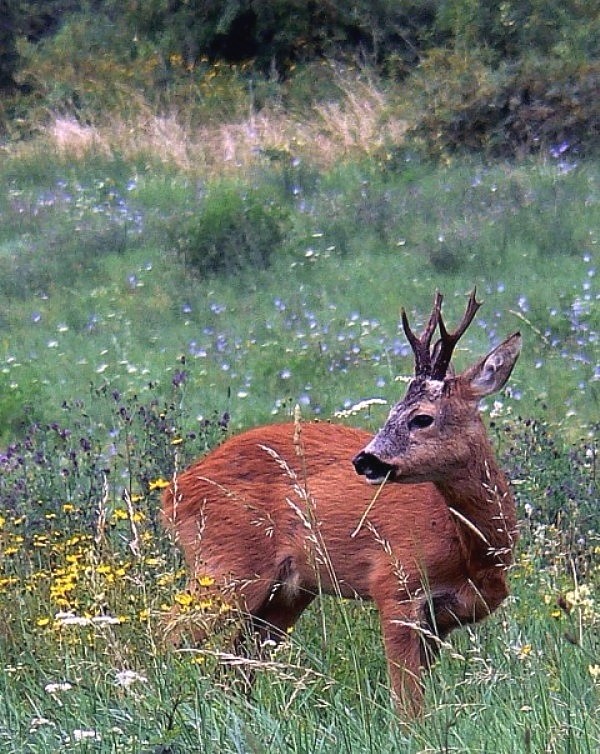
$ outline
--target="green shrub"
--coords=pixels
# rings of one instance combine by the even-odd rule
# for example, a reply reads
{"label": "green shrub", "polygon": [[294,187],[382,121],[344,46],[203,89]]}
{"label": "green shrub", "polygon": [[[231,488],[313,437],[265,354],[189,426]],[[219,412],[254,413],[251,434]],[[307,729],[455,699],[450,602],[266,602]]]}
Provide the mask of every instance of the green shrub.
{"label": "green shrub", "polygon": [[420,93],[421,112],[417,116],[413,134],[425,143],[429,153],[439,157],[461,150],[486,153],[495,156],[521,156],[563,144],[589,154],[600,147],[600,136],[597,126],[600,116],[597,93],[600,82],[600,65],[590,62],[576,64],[554,57],[544,57],[512,63],[506,61],[498,65],[487,50],[461,50],[431,49],[413,78],[411,89]]}
{"label": "green shrub", "polygon": [[181,224],[175,234],[175,245],[188,267],[203,275],[210,274],[231,274],[248,267],[264,269],[269,266],[273,253],[282,245],[289,216],[288,210],[261,190],[225,183],[220,183],[210,188],[203,201],[198,213],[190,216]]}
{"label": "green shrub", "polygon": [[[118,13],[113,14],[121,25],[157,46],[166,59],[182,57],[186,64],[192,65],[204,57],[234,63],[252,60],[255,67],[263,71],[289,72],[296,63],[332,55],[361,53],[381,62],[389,55],[393,57],[394,68],[406,68],[417,60],[419,49],[432,30],[436,12],[434,4],[409,1],[400,4],[391,0],[358,0],[351,3],[346,0],[334,0],[328,3],[301,3],[296,0],[278,0],[268,3],[222,0],[206,3],[173,3],[166,0],[156,0],[151,3],[133,2],[124,8],[118,3]],[[109,0],[104,7],[114,6],[114,0]]]}
{"label": "green shrub", "polygon": [[592,56],[597,53],[598,19],[596,4],[587,0],[493,0],[483,3],[476,0],[444,0],[439,3],[434,27],[440,36],[451,36],[456,46],[465,50],[478,46],[484,47],[511,59],[537,54],[547,55],[569,51],[567,58],[572,60],[580,56]]}

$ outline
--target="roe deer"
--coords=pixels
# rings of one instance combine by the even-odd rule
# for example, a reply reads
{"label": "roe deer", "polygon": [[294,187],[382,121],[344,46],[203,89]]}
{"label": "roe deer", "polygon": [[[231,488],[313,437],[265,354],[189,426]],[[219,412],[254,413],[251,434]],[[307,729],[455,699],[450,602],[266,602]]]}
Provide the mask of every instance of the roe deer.
{"label": "roe deer", "polygon": [[[373,600],[379,611],[393,695],[402,713],[418,713],[422,705],[421,673],[445,636],[456,627],[481,620],[497,608],[508,594],[506,574],[516,536],[515,504],[506,479],[498,467],[478,410],[478,400],[503,388],[521,351],[521,334],[513,334],[474,365],[456,376],[449,367],[454,347],[471,322],[479,306],[473,290],[460,326],[449,334],[441,317],[442,294],[435,295],[433,310],[421,337],[414,336],[403,309],[401,322],[415,356],[415,374],[403,399],[392,408],[385,424],[374,437],[364,431],[340,425],[318,422],[278,424],[256,428],[231,438],[176,477],[163,497],[163,520],[173,530],[191,571],[190,590],[198,593],[203,582],[238,607],[260,639],[280,640],[319,593]],[[430,341],[439,326],[440,338],[432,349]],[[201,642],[205,637],[199,627],[193,638]]]}

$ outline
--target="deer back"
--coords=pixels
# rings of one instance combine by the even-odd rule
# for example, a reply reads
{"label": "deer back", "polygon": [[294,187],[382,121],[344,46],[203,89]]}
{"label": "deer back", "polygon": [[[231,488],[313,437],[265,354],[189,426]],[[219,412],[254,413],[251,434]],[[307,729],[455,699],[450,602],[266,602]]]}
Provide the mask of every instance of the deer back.
{"label": "deer back", "polygon": [[463,581],[470,570],[456,525],[441,491],[432,483],[399,485],[389,484],[380,489],[368,485],[353,471],[351,460],[358,450],[371,442],[372,436],[364,431],[327,423],[303,423],[299,442],[297,425],[289,423],[258,428],[232,438],[182,474],[164,496],[163,516],[168,525],[175,530],[192,572],[221,578],[244,579],[259,577],[272,581],[286,562],[299,587],[371,599],[378,596],[374,591],[384,588],[399,591],[401,584],[408,594],[414,594],[424,583],[452,586]]}
{"label": "deer back", "polygon": [[[472,292],[462,319],[455,331],[448,331],[441,316],[442,295],[436,293],[433,309],[421,336],[415,336],[403,311],[402,323],[415,357],[415,375],[402,399],[392,407],[386,422],[374,436],[346,426],[324,423],[292,423],[260,427],[230,439],[174,479],[163,500],[163,517],[183,548],[191,573],[190,589],[204,580],[231,594],[262,637],[280,639],[319,592],[374,600],[379,610],[393,692],[404,709],[415,711],[420,707],[420,670],[429,656],[423,645],[463,624],[480,620],[496,608],[507,595],[506,575],[516,535],[515,504],[507,481],[497,464],[478,411],[479,400],[503,388],[520,352],[521,336],[515,333],[458,376],[451,367],[452,352],[480,306]],[[433,335],[439,329],[439,340],[432,346]]]}

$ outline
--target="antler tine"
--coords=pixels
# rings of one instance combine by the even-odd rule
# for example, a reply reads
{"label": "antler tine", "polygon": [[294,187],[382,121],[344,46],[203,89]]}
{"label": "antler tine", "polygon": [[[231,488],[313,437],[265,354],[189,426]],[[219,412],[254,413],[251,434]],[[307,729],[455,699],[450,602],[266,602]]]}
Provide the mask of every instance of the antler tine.
{"label": "antler tine", "polygon": [[466,310],[459,325],[453,332],[449,333],[446,328],[441,315],[439,317],[440,339],[436,345],[437,353],[431,371],[431,377],[434,379],[443,380],[445,376],[453,354],[454,348],[473,320],[476,313],[483,303],[476,300],[476,289],[474,288],[469,297]]}
{"label": "antler tine", "polygon": [[443,298],[442,294],[438,291],[436,291],[433,308],[426,326],[420,337],[416,336],[410,327],[405,310],[402,308],[401,312],[403,329],[415,356],[415,376],[429,376],[432,368],[431,363],[430,346],[433,335],[440,319],[441,306]]}

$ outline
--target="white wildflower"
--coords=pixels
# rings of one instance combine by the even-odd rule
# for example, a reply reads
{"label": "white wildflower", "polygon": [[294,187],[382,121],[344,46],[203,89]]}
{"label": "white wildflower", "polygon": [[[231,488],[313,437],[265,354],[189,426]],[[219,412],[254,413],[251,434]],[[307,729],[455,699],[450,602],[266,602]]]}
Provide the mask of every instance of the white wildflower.
{"label": "white wildflower", "polygon": [[31,720],[29,732],[33,733],[39,728],[44,726],[55,727],[57,726],[52,720],[42,717],[36,717]]}
{"label": "white wildflower", "polygon": [[100,733],[94,730],[75,729],[72,733],[72,739],[77,742],[88,740],[95,740],[100,741],[101,737]]}
{"label": "white wildflower", "polygon": [[55,682],[53,683],[48,683],[44,688],[45,692],[50,694],[54,694],[61,691],[68,691],[72,688],[72,684],[68,682]]}
{"label": "white wildflower", "polygon": [[91,621],[92,624],[101,625],[117,625],[121,624],[121,619],[116,617],[105,615],[100,615],[92,618]]}
{"label": "white wildflower", "polygon": [[115,685],[128,688],[135,683],[147,683],[148,679],[144,676],[132,670],[123,670],[117,672],[115,678]]}
{"label": "white wildflower", "polygon": [[91,622],[89,618],[78,616],[74,613],[69,611],[70,612],[60,612],[55,615],[55,619],[60,625],[65,626],[75,625],[78,626],[88,626]]}
{"label": "white wildflower", "polygon": [[353,405],[346,409],[335,412],[334,415],[337,418],[344,418],[355,415],[361,411],[369,408],[374,405],[386,405],[387,401],[376,398],[364,400]]}

